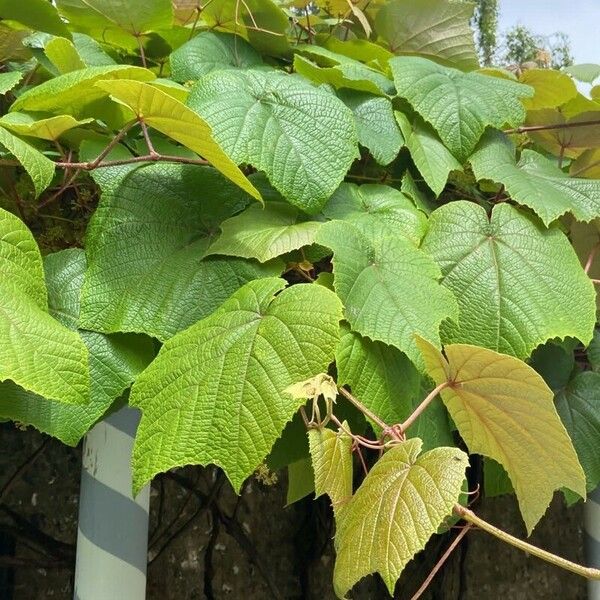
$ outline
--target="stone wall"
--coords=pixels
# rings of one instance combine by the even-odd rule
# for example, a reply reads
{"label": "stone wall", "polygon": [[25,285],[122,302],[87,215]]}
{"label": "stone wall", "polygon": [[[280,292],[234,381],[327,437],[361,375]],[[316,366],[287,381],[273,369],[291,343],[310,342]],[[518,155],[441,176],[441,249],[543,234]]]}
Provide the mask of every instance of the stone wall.
{"label": "stone wall", "polygon": [[[151,600],[254,600],[289,599],[334,600],[331,582],[333,562],[331,514],[325,500],[303,501],[285,508],[285,481],[269,487],[251,479],[238,499],[214,469],[186,468],[158,479],[153,486],[151,500],[151,540],[147,598]],[[80,459],[80,450],[67,448],[32,431],[22,432],[7,424],[0,424],[0,490],[19,466],[46,440],[45,446],[34,461],[15,479],[0,502],[0,553],[10,554],[0,557],[0,600],[71,599],[72,591]],[[469,533],[422,598],[446,600],[471,600],[487,598],[584,600],[586,582],[501,543],[482,532],[473,531]],[[567,511],[557,496],[531,541],[570,559],[582,562],[581,505]],[[409,600],[456,532],[434,538],[425,550],[410,565],[397,588],[396,598]],[[505,497],[482,501],[477,508],[479,514],[515,534],[525,534],[514,499]],[[390,598],[378,579],[364,580],[352,593],[355,600],[385,599]]]}

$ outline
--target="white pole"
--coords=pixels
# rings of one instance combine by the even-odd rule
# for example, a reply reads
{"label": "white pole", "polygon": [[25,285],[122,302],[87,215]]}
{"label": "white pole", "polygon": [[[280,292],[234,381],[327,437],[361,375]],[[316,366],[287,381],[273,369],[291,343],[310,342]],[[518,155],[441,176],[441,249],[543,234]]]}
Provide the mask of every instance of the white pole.
{"label": "white pole", "polygon": [[99,422],[85,437],[83,451],[75,577],[74,600],[144,600],[146,585],[149,491],[149,485],[134,500],[131,495],[132,480],[131,459],[133,440],[139,419],[139,410],[126,407]]}
{"label": "white pole", "polygon": [[[591,567],[600,568],[600,486],[596,490],[589,494],[588,498],[584,506],[584,529],[585,541],[586,561],[587,565]],[[588,583],[588,600],[600,600],[600,581],[594,581],[590,580]]]}

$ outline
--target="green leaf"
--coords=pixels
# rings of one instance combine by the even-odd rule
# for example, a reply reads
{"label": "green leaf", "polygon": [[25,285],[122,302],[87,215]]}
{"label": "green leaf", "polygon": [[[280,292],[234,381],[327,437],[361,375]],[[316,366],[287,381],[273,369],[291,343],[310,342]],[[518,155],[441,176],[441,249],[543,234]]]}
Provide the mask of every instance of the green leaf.
{"label": "green leaf", "polygon": [[46,44],[45,49],[46,56],[58,70],[62,74],[67,73],[85,68],[86,65],[79,55],[73,43],[68,39],[61,37],[55,37]]}
{"label": "green leaf", "polygon": [[23,73],[16,71],[12,71],[10,72],[0,73],[0,94],[5,94],[9,91],[16,87],[23,77]]}
{"label": "green leaf", "polygon": [[[66,404],[49,400],[26,391],[11,382],[0,383],[0,416],[34,427],[59,439],[66,444],[75,446],[96,421],[101,418],[113,402],[131,383],[153,358],[153,346],[150,339],[132,335],[105,336],[94,332],[85,331],[80,334],[89,351],[90,363],[90,402],[84,405]],[[44,262],[50,313],[68,329],[76,330],[79,313],[79,295],[85,269],[85,253],[78,249],[69,249],[47,256]]]}
{"label": "green leaf", "polygon": [[131,80],[101,81],[95,85],[104,90],[116,101],[130,108],[138,119],[142,119],[148,125],[177,141],[202,156],[224,175],[254,197],[260,199],[259,193],[220,146],[207,122],[181,102],[158,88],[143,82]]}
{"label": "green leaf", "polygon": [[554,407],[552,392],[532,368],[515,358],[483,348],[459,344],[444,346],[445,356],[425,340],[418,340],[429,374],[438,385],[447,382],[448,386],[440,394],[470,452],[485,455],[495,460],[505,468],[513,484],[528,533],[533,529],[546,510],[556,489],[564,486],[583,496],[585,495],[585,477],[570,439]]}
{"label": "green leaf", "polygon": [[390,51],[396,54],[410,54],[423,56],[463,70],[473,70],[478,68],[479,64],[473,40],[473,31],[470,25],[474,4],[466,2],[456,2],[444,0],[421,0],[417,2],[410,0],[393,0],[382,7],[376,15],[375,24],[376,30],[386,43]]}
{"label": "green leaf", "polygon": [[[342,429],[336,431],[326,428],[320,429],[309,429],[308,433],[310,453],[314,472],[315,499],[325,494],[329,496],[337,519],[343,512],[344,507],[352,497],[353,470],[352,449],[353,440],[351,436]],[[347,422],[343,425],[347,429]]]}
{"label": "green leaf", "polygon": [[120,0],[57,0],[56,4],[59,11],[76,30],[82,31],[98,39],[111,41],[111,34],[116,31],[117,35],[125,32],[134,38],[146,33],[164,28],[170,28],[173,20],[173,12],[170,0],[145,0],[141,3],[124,2]]}
{"label": "green leaf", "polygon": [[267,202],[264,207],[257,205],[252,205],[241,213],[221,223],[221,235],[209,248],[208,254],[213,255],[217,254],[256,259],[263,262],[304,246],[313,244],[318,230],[320,226],[320,222],[304,220],[297,209],[284,202]]}
{"label": "green leaf", "polygon": [[286,507],[304,498],[314,492],[315,481],[311,458],[304,458],[297,461],[290,463],[287,468],[288,478],[288,483],[286,499]]}
{"label": "green leaf", "polygon": [[71,35],[66,25],[61,19],[54,5],[46,0],[29,0],[22,2],[15,0],[0,0],[0,18],[4,20],[14,20],[31,29],[65,37],[70,39]]}
{"label": "green leaf", "polygon": [[170,57],[171,75],[174,80],[180,82],[199,79],[210,72],[230,69],[258,67],[263,64],[261,57],[243,38],[230,34],[204,31],[173,52]]}
{"label": "green leaf", "polygon": [[18,160],[32,180],[35,191],[36,197],[40,195],[51,183],[54,175],[55,168],[53,162],[32,146],[31,146],[0,125],[0,144]]}
{"label": "green leaf", "polygon": [[76,127],[87,124],[93,121],[91,118],[87,119],[78,120],[69,115],[64,115],[38,118],[38,116],[26,113],[15,112],[11,112],[0,117],[0,126],[17,134],[27,136],[54,141],[66,132]]}
{"label": "green leaf", "polygon": [[415,554],[424,548],[428,540],[451,513],[460,496],[468,460],[467,454],[456,448],[436,448],[420,456],[421,440],[412,439],[389,450],[373,467],[337,522],[336,547],[337,555],[334,573],[334,587],[338,597],[344,597],[354,584],[367,575],[377,572],[382,576],[389,592],[393,595],[396,582],[405,567]]}
{"label": "green leaf", "polygon": [[394,90],[393,83],[381,72],[353,59],[340,55],[318,46],[301,46],[300,51],[309,56],[311,60],[298,54],[294,55],[294,70],[304,77],[318,84],[331,84],[335,89],[345,88],[374,94],[380,96],[387,94],[393,94]]}
{"label": "green leaf", "polygon": [[261,53],[276,56],[289,54],[290,48],[287,38],[289,19],[285,12],[271,0],[244,0],[244,2],[233,2],[229,0],[212,0],[209,2],[205,2],[202,11],[202,18],[209,28],[234,33],[242,37]]}
{"label": "green leaf", "polygon": [[584,372],[577,375],[563,390],[558,392],[555,400],[557,410],[570,436],[586,476],[588,492],[594,490],[600,482],[600,455],[598,451],[600,444],[600,373]]}
{"label": "green leaf", "polygon": [[415,165],[432,191],[439,196],[446,186],[449,174],[453,171],[462,171],[462,167],[459,163],[443,144],[429,126],[417,118],[412,125],[404,114],[396,111],[395,116],[399,125],[405,141],[405,145],[410,153]]}
{"label": "green leaf", "polygon": [[[324,90],[315,88],[297,78],[275,71],[244,70],[240,71],[223,71],[209,74],[192,88],[187,104],[208,122],[216,139],[233,160],[239,163],[249,163],[265,173],[275,188],[291,203],[308,213],[318,212],[342,180],[354,159],[358,156],[355,125],[351,111],[337,98]],[[310,115],[305,111],[307,106],[311,106]]]}
{"label": "green leaf", "polygon": [[488,126],[499,128],[507,125],[516,127],[525,119],[525,112],[520,98],[533,95],[533,89],[513,81],[489,76],[473,72],[464,73],[456,69],[444,67],[426,59],[409,56],[392,58],[390,62],[398,95],[406,99],[419,114],[434,127],[442,141],[455,157],[462,162],[467,159]]}
{"label": "green leaf", "polygon": [[565,67],[564,71],[569,74],[574,78],[579,81],[592,84],[600,75],[600,65],[596,64],[585,63],[583,64],[573,65]]}
{"label": "green leaf", "polygon": [[76,117],[89,116],[85,111],[93,108],[93,102],[108,96],[107,92],[103,89],[94,85],[97,81],[125,79],[138,79],[144,81],[149,81],[155,79],[155,75],[151,71],[138,67],[123,65],[92,67],[65,74],[33,87],[21,94],[11,107],[10,111],[34,111],[57,112],[61,114],[71,114]]}
{"label": "green leaf", "polygon": [[501,495],[514,494],[514,489],[508,475],[503,467],[495,461],[487,457],[483,459],[483,470],[484,494],[486,498],[496,497]]}
{"label": "green leaf", "polygon": [[379,184],[365,184],[360,186],[343,182],[322,210],[324,215],[328,219],[345,221],[358,224],[369,224],[378,225],[397,234],[401,234],[418,246],[427,229],[427,219],[424,213],[417,209],[407,196],[391,187]]}
{"label": "green leaf", "polygon": [[361,145],[367,148],[378,163],[384,165],[391,163],[397,156],[404,141],[395,119],[391,101],[389,99],[351,90],[341,90],[337,95],[353,112],[356,124],[358,140]]}
{"label": "green leaf", "polygon": [[[351,331],[347,326],[342,328],[342,335],[336,351],[336,364],[338,375],[338,385],[348,385],[355,396],[385,422],[391,425],[401,423],[409,414],[420,393],[420,375],[408,358],[397,349],[379,342],[374,342]],[[380,434],[377,425],[371,422],[372,427]]]}
{"label": "green leaf", "polygon": [[334,254],[333,258],[334,286],[345,307],[345,316],[353,329],[364,336],[394,346],[404,352],[414,362],[420,363],[420,358],[413,336],[419,334],[439,344],[439,328],[442,321],[448,318],[456,319],[458,306],[452,293],[437,283],[442,272],[428,255],[414,246],[412,242],[375,223],[350,223],[333,221],[323,225],[317,236],[317,242],[332,249]]}
{"label": "green leaf", "polygon": [[587,354],[588,360],[593,371],[596,372],[600,371],[600,330],[595,329],[594,333],[593,338],[587,349]]}
{"label": "green leaf", "polygon": [[577,89],[572,79],[563,73],[550,69],[528,69],[523,71],[519,79],[520,82],[530,86],[535,90],[534,97],[523,99],[524,106],[529,110],[535,110],[543,108],[555,108],[565,103],[574,98],[577,94]]}
{"label": "green leaf", "polygon": [[166,342],[156,359],[134,384],[129,404],[141,407],[143,413],[134,448],[134,487],[137,491],[158,472],[186,464],[217,464],[223,468],[236,491],[267,454],[287,423],[303,401],[294,399],[283,391],[293,383],[307,379],[325,371],[332,360],[337,341],[341,308],[339,301],[333,293],[319,285],[296,285],[278,294],[286,285],[282,279],[268,278],[248,283],[211,315]]}
{"label": "green leaf", "polygon": [[561,390],[569,383],[575,367],[575,360],[573,350],[557,343],[547,342],[534,350],[529,361],[530,366],[536,370],[542,377],[548,386],[554,391]]}
{"label": "green leaf", "polygon": [[79,55],[87,67],[102,66],[107,66],[116,64],[114,60],[106,53],[98,42],[88,35],[80,33],[73,33],[73,42]]}
{"label": "green leaf", "polygon": [[421,248],[433,257],[443,270],[443,283],[458,299],[460,310],[459,320],[444,330],[444,341],[475,344],[521,358],[529,356],[535,347],[551,338],[571,336],[587,344],[592,336],[595,320],[595,292],[567,238],[558,227],[545,228],[534,218],[505,203],[494,206],[490,219],[482,207],[466,201],[456,201],[443,206],[430,215],[428,232]]}
{"label": "green leaf", "polygon": [[551,161],[532,150],[526,149],[522,152],[520,161],[516,163],[514,145],[502,134],[490,133],[483,138],[476,151],[469,159],[474,173],[478,180],[485,179],[503,184],[510,197],[520,204],[530,207],[542,220],[547,225],[569,211],[579,220],[589,221],[600,215],[600,181],[570,177],[564,173]]}
{"label": "green leaf", "polygon": [[77,334],[64,327],[48,313],[47,291],[45,286],[41,255],[32,234],[20,220],[12,214],[0,209],[0,339],[5,341],[0,347],[0,381],[10,380],[27,390],[58,401],[85,404],[89,398],[89,374],[87,349]]}
{"label": "green leaf", "polygon": [[102,332],[139,332],[164,340],[209,314],[246,282],[259,277],[278,273],[277,265],[261,266],[254,262],[228,258],[203,258],[222,220],[236,213],[246,205],[248,198],[213,168],[162,163],[139,167],[131,172],[108,168],[95,171],[94,175],[102,190],[101,201],[91,220],[86,237],[88,268],[82,292],[81,327]]}

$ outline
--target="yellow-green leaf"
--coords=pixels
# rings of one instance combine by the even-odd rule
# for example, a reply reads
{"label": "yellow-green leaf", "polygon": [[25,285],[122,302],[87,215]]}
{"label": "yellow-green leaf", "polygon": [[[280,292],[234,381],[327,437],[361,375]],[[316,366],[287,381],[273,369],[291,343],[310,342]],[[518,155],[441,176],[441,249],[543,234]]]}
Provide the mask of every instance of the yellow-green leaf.
{"label": "yellow-green leaf", "polygon": [[196,113],[170,95],[155,87],[140,81],[130,80],[98,81],[95,86],[108,92],[113,99],[131,109],[138,118],[143,119],[146,124],[177,141],[202,156],[224,175],[255,198],[260,199],[261,195],[214,139],[209,125]]}
{"label": "yellow-green leaf", "polygon": [[522,515],[529,534],[546,511],[556,489],[566,487],[584,497],[586,492],[585,476],[572,443],[557,413],[553,400],[553,394],[540,375],[521,360],[483,348],[463,344],[445,345],[445,356],[430,343],[419,338],[417,343],[421,351],[429,374],[437,384],[448,383],[441,396],[470,452],[485,455],[500,463],[508,473],[516,493]]}
{"label": "yellow-green leaf", "polygon": [[577,89],[572,78],[565,74],[555,70],[549,69],[526,69],[520,77],[519,81],[532,87],[535,91],[533,97],[522,99],[523,104],[528,110],[546,108],[554,108],[567,102],[577,95]]}
{"label": "yellow-green leaf", "polygon": [[[315,491],[316,497],[326,494],[330,497],[336,518],[343,512],[343,508],[349,501],[352,496],[353,466],[352,457],[352,439],[348,433],[341,429],[337,432],[326,428],[321,429],[310,429],[308,433],[309,441],[309,447],[314,471]],[[347,429],[347,423],[343,424]]]}
{"label": "yellow-green leaf", "polygon": [[342,598],[362,577],[379,572],[392,595],[395,584],[407,563],[421,550],[443,522],[452,512],[453,506],[459,499],[468,461],[467,455],[457,448],[442,447],[433,449],[419,456],[422,443],[417,437],[390,449],[375,465],[337,520],[336,548],[337,556],[334,573],[334,587],[337,595]]}
{"label": "yellow-green leaf", "polygon": [[61,114],[71,114],[76,117],[85,116],[84,111],[94,102],[108,95],[107,90],[94,85],[97,81],[116,80],[120,79],[148,81],[155,79],[155,75],[150,71],[144,68],[126,65],[90,67],[62,75],[31,88],[20,96],[11,107],[10,111],[36,111],[57,112]]}
{"label": "yellow-green leaf", "polygon": [[6,129],[0,126],[0,145],[3,146],[19,161],[32,180],[37,197],[49,186],[54,175],[55,166],[53,162],[32,146],[22,140]]}
{"label": "yellow-green leaf", "polygon": [[17,112],[12,112],[0,117],[0,125],[5,128],[17,134],[32,137],[53,141],[58,139],[65,132],[76,127],[90,123],[94,120],[90,118],[78,120],[69,115],[63,115],[40,118],[30,114]]}
{"label": "yellow-green leaf", "polygon": [[44,50],[47,57],[58,70],[62,74],[85,68],[86,64],[84,63],[72,42],[65,38],[59,37],[55,37],[46,44]]}

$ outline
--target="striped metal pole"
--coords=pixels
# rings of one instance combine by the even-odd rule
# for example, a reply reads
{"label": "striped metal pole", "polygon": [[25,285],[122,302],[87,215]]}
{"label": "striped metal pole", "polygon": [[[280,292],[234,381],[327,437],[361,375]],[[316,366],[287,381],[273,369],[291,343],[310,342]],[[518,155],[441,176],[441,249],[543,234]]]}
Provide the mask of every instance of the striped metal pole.
{"label": "striped metal pole", "polygon": [[[584,507],[584,525],[585,545],[586,561],[587,565],[591,567],[600,568],[600,487],[599,487],[589,495]],[[588,583],[588,600],[600,600],[600,581],[594,581],[590,580]]]}
{"label": "striped metal pole", "polygon": [[144,600],[146,583],[149,494],[149,485],[134,500],[131,495],[132,477],[130,462],[133,442],[140,416],[138,409],[126,407],[99,422],[85,437],[83,451],[75,577],[74,600]]}

